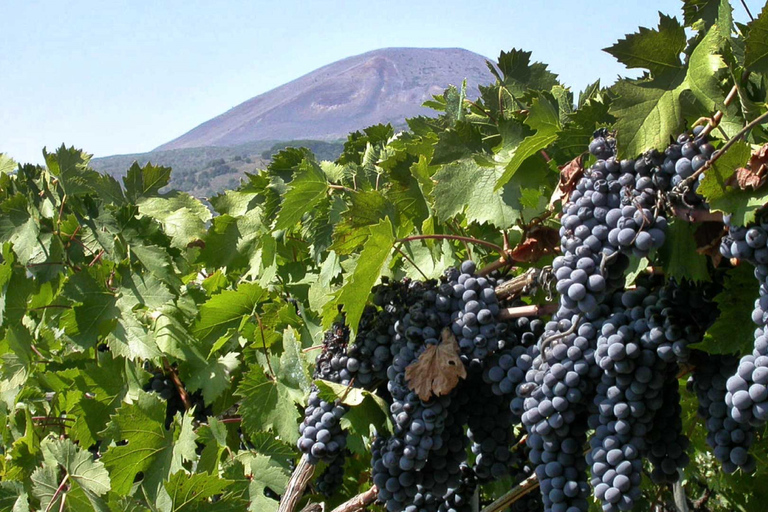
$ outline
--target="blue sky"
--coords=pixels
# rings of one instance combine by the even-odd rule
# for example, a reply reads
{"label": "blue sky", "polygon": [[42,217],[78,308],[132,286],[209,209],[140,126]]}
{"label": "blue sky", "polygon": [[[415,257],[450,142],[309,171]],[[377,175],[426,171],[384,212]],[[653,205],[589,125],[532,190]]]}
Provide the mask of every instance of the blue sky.
{"label": "blue sky", "polygon": [[[0,150],[20,161],[40,162],[42,146],[74,145],[98,156],[148,151],[245,100],[341,58],[383,47],[461,47],[493,58],[514,47],[533,51],[533,58],[545,63],[575,90],[598,78],[610,84],[624,69],[601,49],[640,26],[656,26],[659,11],[681,17],[680,0],[599,2],[591,1],[400,0],[348,1],[283,0],[279,2],[174,0],[168,1],[2,0],[3,27],[0,31]],[[742,6],[733,1],[737,21],[747,21]],[[759,13],[763,0],[746,1],[754,14]]]}

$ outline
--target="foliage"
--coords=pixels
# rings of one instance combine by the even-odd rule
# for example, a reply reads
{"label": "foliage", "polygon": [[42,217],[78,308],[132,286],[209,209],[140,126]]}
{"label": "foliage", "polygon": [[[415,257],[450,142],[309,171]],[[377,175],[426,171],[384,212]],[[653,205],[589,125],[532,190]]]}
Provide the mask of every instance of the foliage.
{"label": "foliage", "polygon": [[[631,156],[664,145],[681,129],[719,109],[724,111],[723,130],[729,136],[766,110],[765,26],[768,8],[749,26],[733,26],[728,2],[685,1],[684,22],[662,15],[658,29],[641,29],[606,50],[630,68],[648,69],[640,79],[621,79],[609,89],[596,84],[577,95],[525,51],[503,52],[493,69],[497,82],[481,88],[479,100],[468,102],[462,90],[451,87],[428,103],[442,115],[409,119],[406,132],[379,125],[352,134],[335,162],[321,161],[308,149],[284,148],[262,170],[246,174],[237,187],[210,197],[210,207],[185,192],[173,190],[175,173],[160,165],[132,165],[121,182],[91,169],[90,155],[64,146],[46,154],[46,166],[17,165],[0,154],[0,435],[0,509],[22,511],[60,506],[62,510],[275,510],[299,451],[294,447],[301,410],[311,383],[309,369],[323,330],[343,310],[354,332],[372,286],[383,276],[395,279],[439,274],[445,266],[470,257],[487,264],[499,258],[492,248],[449,238],[458,235],[504,246],[505,236],[513,246],[523,238],[524,224],[539,216],[546,226],[559,227],[547,208],[559,182],[558,168],[585,152],[594,129],[616,129],[620,153]],[[742,270],[719,267],[699,252],[693,230],[682,219],[673,223],[664,246],[649,263],[677,279],[705,280],[725,272],[726,287],[717,300],[722,313],[701,346],[714,353],[748,349]],[[734,214],[734,223],[748,222],[765,202],[763,194],[731,190],[725,182],[754,145],[766,143],[765,132],[757,129],[707,173],[701,189],[717,210]],[[207,408],[191,408],[167,418],[164,402],[144,389],[154,369],[173,377],[186,394],[200,393]],[[755,483],[751,475],[737,474],[714,482],[711,510],[764,510],[764,504],[742,496]],[[361,398],[352,404],[350,446],[364,447],[371,441],[366,418],[378,417],[379,401]],[[707,447],[698,442],[690,482],[707,482]],[[359,474],[348,474],[343,494],[329,500],[332,506],[371,485]],[[734,83],[740,86],[735,103],[726,108],[725,97]],[[369,458],[358,449],[349,464],[365,467]],[[496,486],[485,488],[483,498],[497,498],[502,489]],[[403,239],[447,234],[448,240]],[[543,262],[520,263],[518,273]],[[696,408],[687,400],[686,417]]]}

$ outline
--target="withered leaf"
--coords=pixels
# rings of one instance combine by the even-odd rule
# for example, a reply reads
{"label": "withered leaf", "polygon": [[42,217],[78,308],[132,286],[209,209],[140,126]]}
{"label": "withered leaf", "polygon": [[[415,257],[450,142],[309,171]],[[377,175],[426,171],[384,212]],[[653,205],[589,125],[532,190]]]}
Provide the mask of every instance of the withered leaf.
{"label": "withered leaf", "polygon": [[753,152],[750,161],[750,167],[753,171],[755,173],[762,176],[766,172],[766,168],[768,168],[768,144],[761,146],[758,150]]}
{"label": "withered leaf", "polygon": [[752,189],[753,190],[759,188],[764,180],[764,176],[761,176],[749,169],[743,168],[738,168],[734,174],[735,182],[735,186],[742,190]]}
{"label": "withered leaf", "polygon": [[706,221],[701,223],[694,233],[694,238],[696,242],[697,250],[698,254],[703,254],[710,257],[714,266],[717,267],[722,259],[722,256],[719,249],[721,240],[725,233],[725,230],[721,222]]}
{"label": "withered leaf", "polygon": [[560,171],[560,181],[559,185],[551,197],[549,204],[550,207],[555,206],[558,201],[563,203],[567,202],[571,192],[575,189],[577,183],[583,174],[583,155],[580,155],[563,166],[559,167]]}
{"label": "withered leaf", "polygon": [[406,368],[405,377],[410,389],[414,391],[422,401],[428,401],[432,395],[439,396],[445,395],[455,388],[460,379],[467,378],[466,370],[459,357],[460,351],[457,341],[450,328],[446,327],[441,334],[441,342],[436,345],[431,345],[420,355],[418,359]]}
{"label": "withered leaf", "polygon": [[553,228],[546,226],[534,226],[526,235],[525,239],[516,245],[509,254],[512,259],[519,262],[534,262],[539,260],[542,256],[553,253],[558,246],[560,241],[559,232]]}

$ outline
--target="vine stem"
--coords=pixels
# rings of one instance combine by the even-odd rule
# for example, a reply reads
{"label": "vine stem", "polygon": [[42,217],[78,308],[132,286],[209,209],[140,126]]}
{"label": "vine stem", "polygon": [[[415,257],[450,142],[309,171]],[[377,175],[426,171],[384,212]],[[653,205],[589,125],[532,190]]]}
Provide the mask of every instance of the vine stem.
{"label": "vine stem", "polygon": [[170,375],[173,382],[176,387],[180,397],[185,407],[185,410],[189,410],[192,406],[189,396],[182,383],[179,377],[177,372],[170,364],[167,358],[163,358],[165,369]]}
{"label": "vine stem", "polygon": [[375,485],[363,493],[357,495],[334,509],[330,512],[357,512],[362,510],[373,503],[376,499],[378,490]]}
{"label": "vine stem", "polygon": [[481,512],[498,512],[506,509],[513,503],[539,487],[539,483],[535,473],[521,482],[505,494],[481,510]]}
{"label": "vine stem", "polygon": [[537,305],[531,305],[507,308],[500,310],[498,317],[500,320],[504,320],[523,317],[543,316],[552,314],[557,310],[558,304],[552,303],[551,304]]}
{"label": "vine stem", "polygon": [[69,478],[69,474],[67,473],[56,490],[52,498],[45,510],[45,512],[49,512],[62,493],[65,485]]}
{"label": "vine stem", "polygon": [[435,234],[436,235],[417,235],[395,240],[398,242],[403,243],[413,241],[432,239],[445,239],[454,240],[486,246],[496,251],[500,254],[504,254],[503,248],[495,244],[486,241],[464,236]]}
{"label": "vine stem", "polygon": [[294,512],[297,505],[303,494],[306,487],[314,474],[315,466],[309,463],[309,459],[308,455],[304,454],[295,469],[289,481],[288,485],[279,505],[278,512]]}
{"label": "vine stem", "polygon": [[756,126],[768,120],[768,112],[766,112],[749,123],[724,145],[723,148],[715,152],[709,160],[699,169],[675,187],[675,191],[679,193],[691,185],[696,179],[713,165],[718,159],[750,130]]}
{"label": "vine stem", "polygon": [[416,264],[402,249],[402,243],[398,243],[395,247],[395,250],[403,256],[403,258],[407,260],[419,273],[423,277],[425,281],[428,281],[429,279],[424,273]]}
{"label": "vine stem", "polygon": [[347,192],[352,193],[356,193],[357,191],[356,190],[342,185],[328,184],[329,189],[338,190]]}
{"label": "vine stem", "polygon": [[265,356],[268,368],[273,380],[277,379],[275,374],[271,366],[271,364],[265,338],[263,325],[259,314],[254,311],[254,314],[257,320],[259,326],[262,343]]}

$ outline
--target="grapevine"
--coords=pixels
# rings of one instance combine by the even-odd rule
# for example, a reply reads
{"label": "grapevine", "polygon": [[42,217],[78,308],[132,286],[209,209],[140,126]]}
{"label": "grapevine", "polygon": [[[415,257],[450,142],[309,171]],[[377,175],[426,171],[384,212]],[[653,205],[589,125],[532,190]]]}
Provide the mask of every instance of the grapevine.
{"label": "grapevine", "polygon": [[64,146],[44,153],[45,166],[19,165],[0,153],[0,511],[192,510],[454,512],[633,510],[763,511],[768,411],[768,156],[765,37],[768,32],[768,7],[746,24],[733,23],[735,4],[685,0],[681,20],[663,15],[658,26],[630,34],[606,50],[624,65],[645,70],[640,78],[592,85],[577,96],[545,66],[520,49],[502,53],[492,67],[496,82],[482,86],[475,100],[453,85],[427,103],[437,116],[411,119],[403,132],[382,124],[351,134],[336,162],[319,162],[309,150],[287,147],[238,186],[203,200],[169,188],[171,169],[135,164],[118,178],[93,171],[88,153]]}

